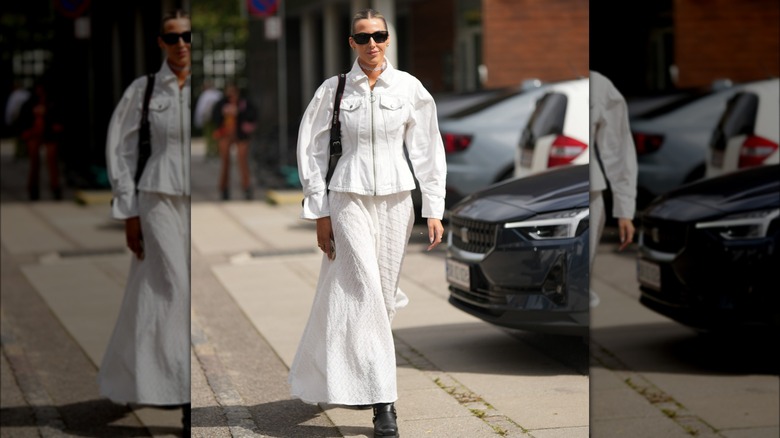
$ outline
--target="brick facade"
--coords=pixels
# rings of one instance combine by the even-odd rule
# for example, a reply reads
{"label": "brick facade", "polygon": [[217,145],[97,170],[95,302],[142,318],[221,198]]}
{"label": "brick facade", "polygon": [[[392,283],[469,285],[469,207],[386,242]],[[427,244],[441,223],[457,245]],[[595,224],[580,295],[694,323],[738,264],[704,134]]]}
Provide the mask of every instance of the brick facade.
{"label": "brick facade", "polygon": [[780,3],[776,0],[674,0],[675,63],[679,70],[679,87],[708,86],[714,79],[729,78],[735,82],[754,80],[780,75]]}
{"label": "brick facade", "polygon": [[411,42],[410,46],[412,63],[409,69],[424,85],[428,90],[434,92],[451,90],[451,84],[445,84],[444,79],[447,75],[445,71],[447,67],[446,58],[453,56],[453,52],[455,37],[455,9],[455,2],[451,0],[429,0],[412,3],[411,8],[410,20]]}
{"label": "brick facade", "polygon": [[520,84],[525,79],[537,78],[547,81],[563,80],[588,75],[589,63],[589,0],[482,0],[483,42],[483,63],[488,67],[488,88]]}

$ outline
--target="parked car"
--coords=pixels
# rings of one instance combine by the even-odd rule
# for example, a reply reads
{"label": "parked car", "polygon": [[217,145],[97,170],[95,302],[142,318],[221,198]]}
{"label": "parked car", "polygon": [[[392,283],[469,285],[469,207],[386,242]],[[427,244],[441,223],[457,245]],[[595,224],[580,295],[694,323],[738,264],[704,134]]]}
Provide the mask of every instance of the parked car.
{"label": "parked car", "polygon": [[778,145],[780,138],[780,78],[746,85],[730,99],[712,135],[706,161],[707,165],[706,177],[713,177],[739,169],[759,165],[768,165],[780,163],[780,151]]}
{"label": "parked car", "polygon": [[524,126],[537,98],[541,95],[544,86],[532,86],[498,95],[456,112],[440,120],[439,125],[447,155],[447,195],[446,204],[448,208],[464,197],[497,182],[513,177],[514,157],[514,150]]}
{"label": "parked car", "polygon": [[749,168],[683,186],[656,199],[640,214],[638,267],[637,271],[641,294],[640,302],[648,308],[683,324],[704,331],[733,331],[737,329],[754,328],[777,330],[780,325],[780,278],[777,274],[780,256],[780,165]]}
{"label": "parked car", "polygon": [[588,253],[589,205],[589,165],[574,165],[555,168],[526,177],[513,179],[493,185],[467,197],[451,209],[447,237],[446,274],[450,293],[449,302],[456,307],[487,322],[506,327],[541,332],[586,336],[589,324],[589,260]]}
{"label": "parked car", "polygon": [[582,78],[574,80],[551,84],[544,87],[544,94],[536,103],[533,112],[523,130],[516,149],[514,172],[514,177],[524,177],[552,167],[573,164],[587,164],[589,160],[589,78]]}
{"label": "parked car", "polygon": [[686,184],[703,178],[706,173],[706,158],[708,146],[714,130],[727,105],[728,100],[744,87],[753,83],[733,84],[718,82],[711,91],[687,99],[674,101],[669,105],[631,118],[630,123],[637,153],[638,169],[637,192],[637,209],[643,209],[656,197]]}

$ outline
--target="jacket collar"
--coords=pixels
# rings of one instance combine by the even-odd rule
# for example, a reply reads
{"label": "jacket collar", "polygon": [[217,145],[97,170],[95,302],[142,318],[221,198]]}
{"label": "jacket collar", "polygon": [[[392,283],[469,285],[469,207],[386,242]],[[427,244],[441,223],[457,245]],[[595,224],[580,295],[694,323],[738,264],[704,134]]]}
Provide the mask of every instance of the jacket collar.
{"label": "jacket collar", "polygon": [[[164,59],[161,67],[157,75],[159,81],[166,84],[171,83],[175,84],[174,86],[178,87],[178,78],[172,70],[169,65],[166,58]],[[185,87],[190,84],[191,74],[187,76],[185,83]]]}
{"label": "jacket collar", "polygon": [[[386,69],[379,75],[377,82],[380,81],[387,86],[391,85],[395,77],[397,71],[393,66],[390,61],[385,58],[387,65]],[[358,59],[356,58],[348,75],[354,84],[355,83],[365,80],[367,81],[368,77],[361,68],[358,63]]]}

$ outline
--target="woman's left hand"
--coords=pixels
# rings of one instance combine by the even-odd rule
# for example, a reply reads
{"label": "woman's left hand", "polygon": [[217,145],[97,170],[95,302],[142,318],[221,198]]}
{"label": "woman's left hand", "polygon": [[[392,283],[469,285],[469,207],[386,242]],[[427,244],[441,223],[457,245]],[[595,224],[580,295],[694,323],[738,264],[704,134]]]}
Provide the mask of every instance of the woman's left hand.
{"label": "woman's left hand", "polygon": [[433,218],[428,218],[427,222],[429,234],[429,240],[430,244],[427,250],[429,251],[436,247],[440,243],[442,242],[444,230],[441,220]]}

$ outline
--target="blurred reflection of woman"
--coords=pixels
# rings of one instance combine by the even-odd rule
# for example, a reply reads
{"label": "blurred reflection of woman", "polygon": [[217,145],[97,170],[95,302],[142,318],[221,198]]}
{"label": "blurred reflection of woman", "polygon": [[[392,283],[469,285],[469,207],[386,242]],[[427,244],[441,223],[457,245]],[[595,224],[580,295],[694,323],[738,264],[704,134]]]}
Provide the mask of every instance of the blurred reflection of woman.
{"label": "blurred reflection of woman", "polygon": [[167,56],[155,78],[148,113],[151,136],[151,153],[137,187],[134,180],[138,156],[139,127],[147,78],[139,78],[130,85],[115,109],[109,126],[106,151],[109,175],[113,193],[112,216],[125,221],[126,241],[134,255],[119,316],[101,365],[98,378],[101,394],[117,403],[167,407],[181,407],[183,411],[184,436],[190,436],[190,169],[190,69],[191,27],[189,15],[179,10],[164,17],[158,43]]}

